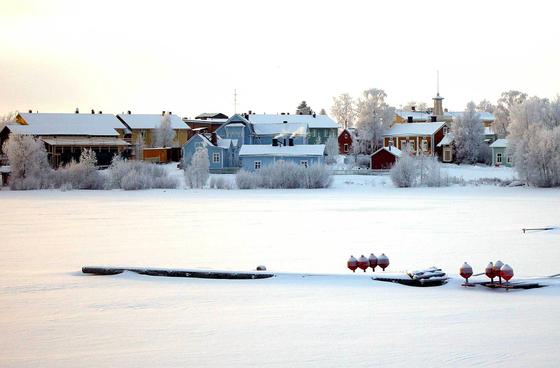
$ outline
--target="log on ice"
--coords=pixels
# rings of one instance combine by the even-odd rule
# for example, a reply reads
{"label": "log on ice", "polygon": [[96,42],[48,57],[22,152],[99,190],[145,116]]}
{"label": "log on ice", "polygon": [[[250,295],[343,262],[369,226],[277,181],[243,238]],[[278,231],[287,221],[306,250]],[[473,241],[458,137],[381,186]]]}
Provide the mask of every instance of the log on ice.
{"label": "log on ice", "polygon": [[141,268],[124,268],[102,267],[91,267],[87,266],[82,268],[82,272],[87,274],[104,275],[114,275],[119,274],[125,271],[133,272],[139,274],[152,276],[175,277],[201,278],[208,279],[261,279],[273,277],[275,274],[259,272],[246,272],[224,271],[202,270],[177,270],[163,269]]}

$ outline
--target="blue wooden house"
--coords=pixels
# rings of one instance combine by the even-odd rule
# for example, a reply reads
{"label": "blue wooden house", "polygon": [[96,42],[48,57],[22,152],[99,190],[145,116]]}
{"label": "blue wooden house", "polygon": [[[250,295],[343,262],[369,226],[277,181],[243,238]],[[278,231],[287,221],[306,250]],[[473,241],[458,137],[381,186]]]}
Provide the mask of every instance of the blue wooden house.
{"label": "blue wooden house", "polygon": [[261,121],[255,120],[255,116],[260,117],[264,115],[235,114],[215,132],[221,137],[229,139],[236,139],[240,141],[241,145],[250,144],[256,145],[260,144],[267,145],[271,145],[274,138],[279,139],[286,140],[286,145],[289,138],[293,139],[294,144],[306,144],[309,131],[308,124],[304,122],[297,122],[287,118],[291,115],[271,115],[278,119]]}
{"label": "blue wooden house", "polygon": [[321,144],[311,145],[303,144],[299,145],[295,144],[293,138],[288,138],[287,144],[283,144],[283,139],[279,140],[275,138],[270,145],[256,144],[246,144],[242,146],[239,152],[239,156],[241,167],[245,170],[250,171],[254,171],[278,161],[282,160],[288,162],[293,162],[299,165],[307,166],[315,164],[324,164],[325,154],[325,145]]}
{"label": "blue wooden house", "polygon": [[210,138],[202,134],[197,134],[190,138],[183,147],[183,157],[186,162],[190,164],[191,160],[198,147],[205,147],[208,152],[210,166],[210,170],[219,171],[225,169],[239,168],[239,162],[238,155],[240,143],[237,139],[224,139],[214,134]]}

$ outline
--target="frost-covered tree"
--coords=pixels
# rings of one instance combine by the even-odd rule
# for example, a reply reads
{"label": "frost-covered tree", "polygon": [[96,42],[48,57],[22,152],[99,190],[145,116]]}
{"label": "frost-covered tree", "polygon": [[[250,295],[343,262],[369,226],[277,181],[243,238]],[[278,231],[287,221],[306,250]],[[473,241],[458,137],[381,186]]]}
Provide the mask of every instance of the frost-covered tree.
{"label": "frost-covered tree", "polygon": [[307,105],[306,101],[302,101],[298,106],[296,110],[296,114],[301,115],[311,115],[314,113],[310,106]]}
{"label": "frost-covered tree", "polygon": [[171,113],[167,113],[162,116],[161,121],[159,127],[154,130],[154,136],[153,147],[172,147],[174,142],[175,136],[175,132],[172,127],[171,120]]}
{"label": "frost-covered tree", "polygon": [[353,126],[354,124],[356,114],[354,100],[348,93],[344,93],[337,97],[333,97],[333,105],[331,108],[331,112],[337,122],[343,126],[346,129]]}
{"label": "frost-covered tree", "polygon": [[480,148],[483,143],[484,145],[484,128],[474,102],[469,102],[465,111],[459,116],[455,120],[452,125],[452,131],[454,135],[455,152],[457,161],[461,163],[476,163],[478,160]]}
{"label": "frost-covered tree", "polygon": [[114,189],[135,190],[157,188],[172,189],[178,186],[176,178],[170,176],[164,166],[135,160],[130,161],[118,156],[114,156],[112,162],[107,171],[107,181],[106,185],[107,189]]}
{"label": "frost-covered tree", "polygon": [[552,101],[536,97],[532,97],[519,104],[512,106],[511,111],[511,122],[509,126],[508,145],[508,153],[512,155],[514,166],[521,179],[529,184],[542,187],[560,186],[560,97],[558,96]]}
{"label": "frost-covered tree", "polygon": [[48,186],[50,168],[48,164],[47,153],[43,142],[29,135],[22,135],[12,133],[4,144],[3,151],[7,156],[11,171],[9,184],[12,189],[17,190],[28,190],[44,188]]}
{"label": "frost-covered tree", "polygon": [[497,106],[495,107],[494,114],[496,119],[493,124],[493,131],[497,134],[499,138],[505,138],[508,133],[508,127],[511,121],[511,110],[513,106],[521,104],[527,99],[527,94],[519,91],[513,90],[503,92],[497,102]]}
{"label": "frost-covered tree", "polygon": [[96,169],[97,159],[95,152],[89,148],[82,151],[78,162],[73,161],[61,168],[53,172],[52,186],[64,189],[104,189],[106,186],[106,181],[104,176]]}
{"label": "frost-covered tree", "polygon": [[191,188],[202,188],[205,186],[209,176],[209,167],[210,165],[208,157],[208,150],[204,147],[199,147],[196,151],[192,157],[190,164],[184,165],[185,169],[185,178],[187,186]]}
{"label": "frost-covered tree", "polygon": [[480,103],[476,106],[476,110],[479,112],[488,112],[492,113],[495,111],[496,107],[489,101],[485,99],[479,102]]}
{"label": "frost-covered tree", "polygon": [[398,187],[411,187],[415,185],[417,181],[418,172],[416,163],[414,158],[407,151],[403,151],[401,156],[393,166],[390,171],[390,177],[394,185]]}
{"label": "frost-covered tree", "polygon": [[428,110],[428,105],[424,102],[409,101],[403,106],[403,110],[406,111],[412,111],[413,106],[414,107],[416,111],[420,111],[425,112]]}
{"label": "frost-covered tree", "polygon": [[11,124],[15,124],[16,122],[16,120],[17,112],[13,111],[0,116],[0,130],[6,125]]}
{"label": "frost-covered tree", "polygon": [[329,137],[326,142],[325,150],[327,155],[326,160],[327,164],[336,164],[339,153],[339,149],[338,142],[337,138],[331,137]]}
{"label": "frost-covered tree", "polygon": [[361,153],[370,153],[382,146],[382,133],[392,125],[395,114],[395,108],[390,106],[385,102],[386,94],[382,89],[370,89],[363,92],[362,96],[357,103],[357,126],[360,138],[360,142],[367,143],[367,147],[360,147]]}

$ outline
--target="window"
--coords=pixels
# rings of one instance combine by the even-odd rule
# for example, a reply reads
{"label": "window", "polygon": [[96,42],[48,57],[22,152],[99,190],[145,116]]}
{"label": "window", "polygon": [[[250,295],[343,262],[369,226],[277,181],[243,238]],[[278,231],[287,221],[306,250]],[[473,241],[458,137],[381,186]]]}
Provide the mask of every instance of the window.
{"label": "window", "polygon": [[407,148],[407,144],[405,140],[401,140],[400,143],[400,149],[402,150],[406,150]]}
{"label": "window", "polygon": [[421,145],[422,149],[422,151],[426,152],[428,149],[428,143],[426,139],[422,139]]}
{"label": "window", "polygon": [[306,160],[301,160],[300,162],[300,166],[301,165],[307,168],[308,166],[308,161]]}
{"label": "window", "polygon": [[219,153],[213,153],[212,158],[212,162],[215,163],[220,163],[221,161],[221,154]]}
{"label": "window", "polygon": [[254,161],[254,169],[257,170],[261,168],[261,161]]}
{"label": "window", "polygon": [[452,160],[452,158],[451,149],[447,148],[444,148],[443,153],[443,161],[446,162],[451,162]]}
{"label": "window", "polygon": [[411,140],[409,142],[409,147],[410,151],[414,151],[415,149],[415,142]]}
{"label": "window", "polygon": [[446,126],[444,126],[443,129],[443,133],[444,135],[448,134],[449,130],[450,129]]}
{"label": "window", "polygon": [[346,142],[344,145],[344,150],[343,148],[344,152],[348,152],[348,145]]}
{"label": "window", "polygon": [[497,153],[496,156],[496,162],[497,164],[501,164],[502,162],[502,155],[501,153]]}

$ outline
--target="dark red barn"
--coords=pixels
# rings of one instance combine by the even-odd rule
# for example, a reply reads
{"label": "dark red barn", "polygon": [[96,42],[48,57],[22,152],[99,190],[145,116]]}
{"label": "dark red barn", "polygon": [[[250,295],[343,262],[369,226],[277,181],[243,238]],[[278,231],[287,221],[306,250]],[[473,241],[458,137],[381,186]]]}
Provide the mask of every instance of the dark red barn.
{"label": "dark red barn", "polygon": [[401,157],[402,152],[394,146],[389,146],[381,148],[374,152],[371,156],[371,169],[376,170],[390,169],[395,163],[399,157]]}

